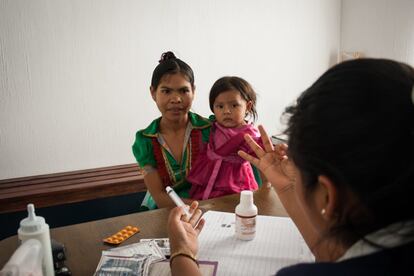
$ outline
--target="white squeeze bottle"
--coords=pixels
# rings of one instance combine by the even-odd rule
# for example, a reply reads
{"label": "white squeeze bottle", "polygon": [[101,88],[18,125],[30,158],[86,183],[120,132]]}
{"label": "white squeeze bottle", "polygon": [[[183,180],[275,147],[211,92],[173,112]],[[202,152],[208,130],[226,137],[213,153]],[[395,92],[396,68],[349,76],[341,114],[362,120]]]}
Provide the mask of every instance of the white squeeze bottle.
{"label": "white squeeze bottle", "polygon": [[18,230],[18,237],[20,242],[23,243],[27,240],[31,239],[35,239],[41,242],[43,254],[42,268],[44,276],[54,276],[54,270],[52,254],[49,226],[45,222],[45,218],[35,215],[34,204],[28,204],[27,207],[28,213],[28,217],[24,219],[20,222],[20,227]]}
{"label": "white squeeze bottle", "polygon": [[235,230],[236,238],[243,240],[250,240],[254,239],[256,231],[256,219],[258,211],[256,206],[253,201],[253,192],[247,190],[240,193],[240,203],[236,207],[235,211],[236,219],[236,225]]}

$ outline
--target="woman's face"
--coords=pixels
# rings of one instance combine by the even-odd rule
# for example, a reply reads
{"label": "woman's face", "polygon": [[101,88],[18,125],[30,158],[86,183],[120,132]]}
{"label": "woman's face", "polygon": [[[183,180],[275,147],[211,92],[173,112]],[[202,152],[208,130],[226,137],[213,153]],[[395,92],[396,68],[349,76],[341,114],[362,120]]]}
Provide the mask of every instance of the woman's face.
{"label": "woman's face", "polygon": [[191,107],[194,97],[194,91],[190,82],[180,73],[174,74],[167,74],[162,77],[160,82],[157,88],[150,87],[152,97],[156,103],[163,117],[169,121],[179,121],[185,118]]}

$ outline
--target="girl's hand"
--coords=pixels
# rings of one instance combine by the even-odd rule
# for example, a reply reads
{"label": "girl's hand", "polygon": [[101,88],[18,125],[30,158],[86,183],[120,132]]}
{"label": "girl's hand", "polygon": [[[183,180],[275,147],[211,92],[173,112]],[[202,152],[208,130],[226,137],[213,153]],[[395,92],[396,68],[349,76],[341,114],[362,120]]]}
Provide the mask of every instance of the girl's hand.
{"label": "girl's hand", "polygon": [[263,149],[254,141],[250,135],[246,135],[245,139],[249,146],[256,153],[257,159],[243,151],[239,151],[238,154],[244,159],[256,166],[273,185],[277,192],[282,192],[292,188],[295,181],[295,170],[293,165],[286,155],[287,149],[287,144],[282,144],[276,145],[276,149],[273,145],[264,128],[260,124],[259,129],[261,135],[261,139],[263,143]]}
{"label": "girl's hand", "polygon": [[170,243],[171,251],[171,255],[175,252],[181,251],[185,252],[190,253],[194,256],[196,256],[198,252],[198,236],[203,227],[205,222],[204,219],[199,219],[202,215],[202,211],[198,208],[198,201],[193,201],[190,207],[191,218],[187,219],[184,212],[181,207],[177,207],[171,210],[169,217],[167,226]]}

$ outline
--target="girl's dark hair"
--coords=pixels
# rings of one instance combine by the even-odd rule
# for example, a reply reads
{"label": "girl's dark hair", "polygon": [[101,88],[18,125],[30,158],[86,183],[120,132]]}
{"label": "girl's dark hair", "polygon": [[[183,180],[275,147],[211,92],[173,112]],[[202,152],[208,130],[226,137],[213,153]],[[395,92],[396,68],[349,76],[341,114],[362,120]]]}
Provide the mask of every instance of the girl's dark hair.
{"label": "girl's dark hair", "polygon": [[227,76],[219,79],[214,83],[210,91],[209,98],[210,109],[214,114],[214,102],[218,95],[224,92],[231,90],[235,90],[239,92],[244,100],[252,102],[252,107],[248,115],[250,115],[255,122],[258,116],[256,109],[256,93],[248,82],[241,78],[234,76]]}
{"label": "girl's dark hair", "polygon": [[173,52],[169,51],[162,54],[157,66],[154,70],[152,75],[151,86],[156,90],[159,84],[159,83],[164,75],[168,74],[172,74],[181,73],[187,80],[191,85],[194,90],[194,76],[193,71],[189,65],[183,61],[177,58],[176,57]]}
{"label": "girl's dark hair", "polygon": [[286,132],[289,138],[288,153],[301,173],[306,197],[310,195],[317,184],[318,175],[324,175],[330,178],[339,191],[339,204],[336,211],[336,225],[330,229],[330,235],[347,244],[351,244],[371,232],[396,222],[413,220],[412,199],[414,192],[414,105],[411,98],[414,82],[414,69],[405,64],[385,59],[359,59],[341,63],[331,68],[298,98],[296,105],[288,107],[285,112],[288,117],[288,126]]}

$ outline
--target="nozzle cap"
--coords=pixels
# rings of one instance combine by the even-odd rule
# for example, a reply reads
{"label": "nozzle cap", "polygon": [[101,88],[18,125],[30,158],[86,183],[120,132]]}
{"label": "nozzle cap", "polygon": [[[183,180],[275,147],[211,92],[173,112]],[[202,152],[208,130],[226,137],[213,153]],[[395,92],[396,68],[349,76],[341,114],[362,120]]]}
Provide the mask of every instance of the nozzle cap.
{"label": "nozzle cap", "polygon": [[45,219],[42,217],[36,216],[35,211],[34,205],[30,203],[30,204],[27,205],[28,217],[24,219],[20,222],[20,231],[27,232],[34,232],[38,231],[42,229],[46,223],[45,224]]}

